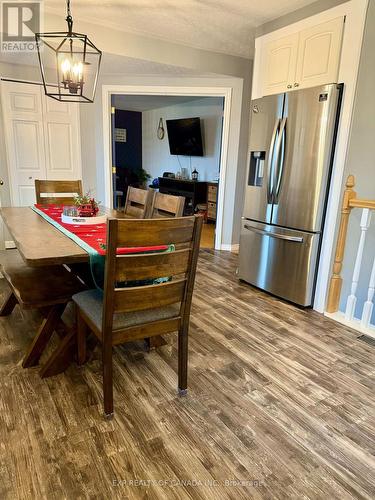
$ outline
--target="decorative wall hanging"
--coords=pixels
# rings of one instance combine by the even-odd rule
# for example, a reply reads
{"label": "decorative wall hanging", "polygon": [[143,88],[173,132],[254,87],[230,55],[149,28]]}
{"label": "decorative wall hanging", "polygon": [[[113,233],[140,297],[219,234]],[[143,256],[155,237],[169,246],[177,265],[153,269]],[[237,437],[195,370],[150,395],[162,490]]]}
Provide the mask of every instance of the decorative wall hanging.
{"label": "decorative wall hanging", "polygon": [[127,129],[121,128],[115,128],[115,142],[122,143],[126,143],[127,141]]}
{"label": "decorative wall hanging", "polygon": [[164,119],[160,118],[158,127],[157,132],[157,136],[159,140],[163,140],[163,139],[165,135],[165,130],[163,124],[163,120]]}
{"label": "decorative wall hanging", "polygon": [[[59,32],[39,33],[35,34],[38,56],[44,88],[46,95],[59,101],[70,102],[93,102],[96,88],[102,54],[85,34],[73,32],[73,20],[70,8],[70,0],[67,0],[67,15],[66,20],[68,27],[68,32]],[[46,74],[49,68],[55,68],[56,81],[48,84]]]}

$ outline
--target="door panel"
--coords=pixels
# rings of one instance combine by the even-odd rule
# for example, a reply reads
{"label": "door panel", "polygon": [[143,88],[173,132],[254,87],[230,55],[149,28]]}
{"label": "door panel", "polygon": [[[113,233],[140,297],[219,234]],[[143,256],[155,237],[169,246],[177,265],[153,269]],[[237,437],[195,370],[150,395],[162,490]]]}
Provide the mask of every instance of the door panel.
{"label": "door panel", "polygon": [[46,156],[46,164],[47,178],[53,180],[73,180],[82,178],[79,126],[79,112],[77,103],[61,103],[52,99],[44,97],[43,101],[44,129]]}
{"label": "door panel", "polygon": [[328,85],[290,93],[286,95],[284,113],[286,118],[285,127],[285,151],[283,165],[279,164],[277,181],[278,191],[275,196],[271,222],[280,226],[307,231],[316,232],[321,230],[327,195],[336,122],[336,118],[340,92],[336,85]]}
{"label": "door panel", "polygon": [[252,219],[264,222],[269,222],[271,217],[272,207],[272,199],[270,199],[270,192],[272,179],[270,174],[274,165],[274,153],[276,146],[275,126],[279,124],[282,114],[284,95],[266,97],[252,102],[252,108],[249,146],[244,209],[243,213],[246,218]]}
{"label": "door panel", "polygon": [[13,206],[20,206],[35,203],[34,188],[34,180],[38,178],[46,178],[43,122],[42,101],[42,96],[38,85],[19,84],[11,82],[1,82],[2,102],[4,114],[4,126],[8,164],[11,201]]}
{"label": "door panel", "polygon": [[319,242],[320,235],[290,230],[253,222],[243,219],[240,241],[239,266],[239,278],[273,294],[303,306],[310,306],[312,302]]}
{"label": "door panel", "polygon": [[299,35],[300,34],[296,33],[268,43],[265,47],[264,52],[264,60],[262,61],[263,71],[263,77],[262,94],[267,95],[281,93],[287,91],[295,81],[296,64],[298,51]]}
{"label": "door panel", "polygon": [[35,188],[33,184],[32,186],[25,184],[19,184],[18,187],[18,192],[19,206],[31,206],[36,203],[35,202]]}
{"label": "door panel", "polygon": [[48,157],[49,163],[49,172],[50,176],[55,174],[53,173],[58,170],[58,175],[62,171],[66,172],[68,169],[70,173],[74,170],[73,165],[73,159],[74,157],[72,149],[72,142],[71,125],[68,123],[55,123],[49,122],[47,125],[47,138],[50,146],[48,151],[49,155]]}
{"label": "door panel", "polygon": [[309,87],[329,83],[336,83],[338,79],[339,64],[341,51],[342,38],[344,23],[343,16],[304,30],[300,34],[300,41],[299,45],[296,78],[300,88]]}

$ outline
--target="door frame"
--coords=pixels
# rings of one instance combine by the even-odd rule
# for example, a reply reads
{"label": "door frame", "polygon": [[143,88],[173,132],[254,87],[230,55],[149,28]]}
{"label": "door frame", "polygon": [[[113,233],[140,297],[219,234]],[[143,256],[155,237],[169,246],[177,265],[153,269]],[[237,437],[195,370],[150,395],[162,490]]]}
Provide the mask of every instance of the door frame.
{"label": "door frame", "polygon": [[152,95],[175,96],[216,97],[220,97],[224,98],[223,122],[221,143],[220,164],[220,171],[218,191],[216,224],[215,239],[215,249],[221,249],[223,228],[225,195],[225,190],[226,174],[228,158],[228,152],[232,98],[232,87],[197,87],[191,86],[187,87],[171,86],[127,85],[102,85],[102,94],[103,130],[103,139],[105,182],[104,181],[105,195],[104,205],[110,207],[112,206],[112,180],[111,176],[112,170],[111,129],[111,99],[112,95]]}

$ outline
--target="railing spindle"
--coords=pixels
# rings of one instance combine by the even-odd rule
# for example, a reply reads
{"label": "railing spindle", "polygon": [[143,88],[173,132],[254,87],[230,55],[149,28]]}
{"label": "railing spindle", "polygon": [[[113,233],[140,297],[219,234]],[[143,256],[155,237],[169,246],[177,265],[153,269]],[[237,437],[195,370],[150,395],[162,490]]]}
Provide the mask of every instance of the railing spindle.
{"label": "railing spindle", "polygon": [[369,284],[368,292],[367,296],[367,300],[364,304],[361,321],[361,327],[369,328],[373,310],[373,302],[375,291],[375,257],[374,259]]}
{"label": "railing spindle", "polygon": [[345,320],[352,320],[354,316],[357,299],[356,294],[363,257],[363,254],[366,237],[367,230],[370,224],[371,216],[371,211],[368,209],[362,209],[361,223],[360,221],[361,232],[353,274],[351,288],[351,292],[347,299],[345,314]]}

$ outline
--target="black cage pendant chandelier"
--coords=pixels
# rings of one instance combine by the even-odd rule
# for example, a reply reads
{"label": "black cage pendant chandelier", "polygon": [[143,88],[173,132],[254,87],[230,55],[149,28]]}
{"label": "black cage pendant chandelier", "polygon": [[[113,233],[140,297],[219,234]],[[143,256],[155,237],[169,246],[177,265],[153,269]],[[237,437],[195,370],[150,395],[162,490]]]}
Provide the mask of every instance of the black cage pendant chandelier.
{"label": "black cage pendant chandelier", "polygon": [[[70,0],[67,0],[67,15],[66,19],[68,27],[67,32],[38,33],[35,35],[42,78],[46,95],[59,101],[70,102],[93,102],[96,88],[102,54],[85,34],[73,32],[73,20],[70,8]],[[50,76],[50,68],[56,68]]]}

